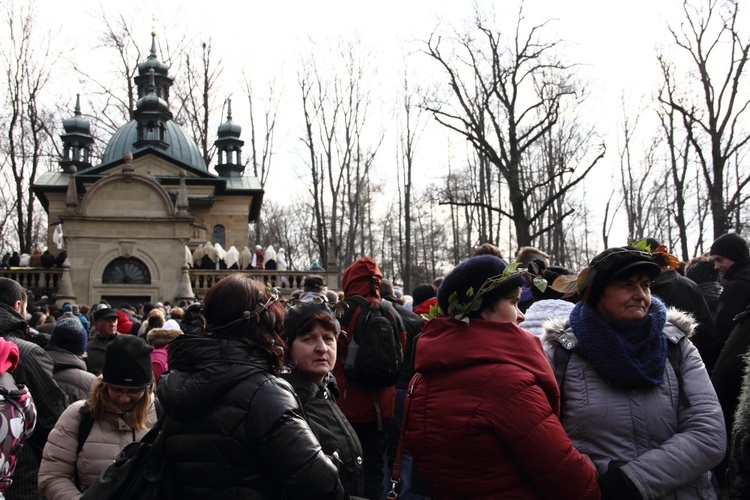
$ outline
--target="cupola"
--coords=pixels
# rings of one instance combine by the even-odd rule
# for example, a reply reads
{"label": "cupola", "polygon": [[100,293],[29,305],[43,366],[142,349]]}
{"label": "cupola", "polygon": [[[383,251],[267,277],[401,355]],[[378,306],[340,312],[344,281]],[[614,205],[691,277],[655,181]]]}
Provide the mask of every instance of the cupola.
{"label": "cupola", "polygon": [[219,175],[223,177],[240,177],[244,171],[244,167],[241,156],[241,152],[244,141],[240,140],[241,130],[241,126],[232,122],[231,99],[228,99],[227,110],[227,120],[219,126],[217,131],[218,139],[214,142],[217,148],[218,162],[216,166],[216,170]]}
{"label": "cupola", "polygon": [[74,116],[68,119],[63,121],[64,133],[60,136],[63,144],[63,154],[59,164],[63,172],[67,172],[70,166],[74,166],[79,170],[90,167],[91,165],[91,146],[94,140],[90,132],[90,125],[88,121],[81,116],[80,101],[80,95],[77,95]]}

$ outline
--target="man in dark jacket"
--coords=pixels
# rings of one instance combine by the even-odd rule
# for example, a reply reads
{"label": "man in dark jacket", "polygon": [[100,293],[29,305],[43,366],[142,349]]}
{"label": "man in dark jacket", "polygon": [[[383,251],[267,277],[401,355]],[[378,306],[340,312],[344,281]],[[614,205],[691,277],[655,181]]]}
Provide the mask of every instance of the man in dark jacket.
{"label": "man in dark jacket", "polygon": [[742,312],[750,303],[750,249],[746,241],[736,233],[727,233],[716,239],[711,246],[710,253],[712,260],[722,279],[723,290],[720,296],[716,314],[715,323],[719,339],[723,345],[736,324],[735,317]]}
{"label": "man in dark jacket", "polygon": [[67,397],[54,380],[53,373],[53,362],[43,348],[31,342],[25,340],[29,327],[24,317],[27,303],[27,296],[22,286],[15,281],[5,278],[0,278],[0,336],[18,345],[20,357],[18,366],[13,373],[16,383],[26,385],[33,396],[37,409],[37,421],[35,430],[18,456],[18,460],[12,484],[6,492],[7,498],[20,499],[41,499],[37,485],[37,477],[43,449],[50,432],[68,403]]}

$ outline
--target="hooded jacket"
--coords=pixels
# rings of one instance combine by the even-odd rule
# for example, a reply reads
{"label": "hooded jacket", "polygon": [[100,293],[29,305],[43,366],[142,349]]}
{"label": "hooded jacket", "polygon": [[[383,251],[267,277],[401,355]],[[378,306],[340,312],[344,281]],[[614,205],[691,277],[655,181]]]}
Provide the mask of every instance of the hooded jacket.
{"label": "hooded jacket", "polygon": [[164,374],[158,387],[159,399],[168,416],[165,424],[166,442],[166,459],[181,498],[218,499],[276,499],[285,494],[285,498],[335,498],[343,493],[334,464],[324,455],[318,442],[303,417],[299,402],[289,384],[272,373],[270,363],[252,347],[240,341],[185,335],[178,336],[169,344],[169,371]]}
{"label": "hooded jacket", "polygon": [[469,324],[450,318],[437,318],[427,322],[417,343],[415,367],[419,374],[415,375],[409,409],[405,410],[406,446],[414,458],[431,492],[439,492],[441,498],[592,499],[599,498],[595,472],[572,445],[558,419],[560,397],[554,377],[538,339],[514,324],[471,319]]}
{"label": "hooded jacket", "polygon": [[[349,305],[340,321],[341,327],[348,335],[339,335],[337,348],[338,352],[334,372],[341,395],[338,401],[339,407],[350,422],[355,423],[379,423],[378,412],[373,401],[373,392],[349,381],[343,371],[343,361],[346,357],[356,321],[355,313],[358,307]],[[380,286],[382,279],[382,275],[376,262],[368,257],[361,257],[344,271],[342,279],[342,286],[346,298],[356,295],[361,295],[373,304],[380,304]],[[395,405],[395,386],[374,391],[379,406],[382,422],[389,422],[393,417]],[[398,332],[403,351],[406,341],[406,332],[400,317],[394,310],[393,317],[394,328]]]}
{"label": "hooded jacket", "polygon": [[58,385],[67,395],[70,401],[74,402],[83,399],[87,399],[91,388],[97,377],[93,374],[86,371],[86,364],[82,358],[63,348],[55,346],[49,346],[45,349],[54,363],[54,377]]}
{"label": "hooded jacket", "polygon": [[10,372],[17,367],[19,360],[19,352],[17,346],[11,342],[0,339],[0,416],[3,422],[14,422],[14,425],[1,425],[0,430],[0,463],[4,464],[0,472],[0,497],[11,483],[17,461],[16,460],[25,440],[33,433],[36,422],[36,408],[28,388],[24,386],[17,386]]}
{"label": "hooded jacket", "polygon": [[[564,378],[563,422],[573,444],[594,461],[600,475],[604,475],[611,467],[617,467],[637,489],[642,499],[670,499],[716,498],[708,472],[720,462],[725,452],[726,436],[721,408],[697,349],[690,341],[680,340],[693,333],[694,323],[692,317],[670,308],[664,330],[667,341],[678,345],[680,349],[680,381],[670,362],[665,363],[664,382],[660,385],[641,391],[621,390],[606,383],[577,352],[575,334],[564,320],[556,319],[547,323],[544,338],[553,369],[555,365],[554,349],[565,348],[560,343],[572,350]],[[680,389],[690,404],[688,408],[681,402]]]}

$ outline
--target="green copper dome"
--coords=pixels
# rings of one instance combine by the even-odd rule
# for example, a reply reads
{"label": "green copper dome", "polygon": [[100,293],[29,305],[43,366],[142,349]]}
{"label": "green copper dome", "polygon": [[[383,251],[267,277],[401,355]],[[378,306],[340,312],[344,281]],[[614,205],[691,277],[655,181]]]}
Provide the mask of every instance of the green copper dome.
{"label": "green copper dome", "polygon": [[165,150],[157,149],[150,145],[146,145],[138,148],[133,145],[137,142],[137,120],[131,120],[114,134],[107,146],[102,157],[101,166],[122,160],[124,153],[128,151],[135,153],[149,148],[155,149],[172,158],[187,165],[205,172],[208,170],[199,147],[191,137],[187,136],[178,124],[171,120],[167,120],[164,141],[169,147]]}

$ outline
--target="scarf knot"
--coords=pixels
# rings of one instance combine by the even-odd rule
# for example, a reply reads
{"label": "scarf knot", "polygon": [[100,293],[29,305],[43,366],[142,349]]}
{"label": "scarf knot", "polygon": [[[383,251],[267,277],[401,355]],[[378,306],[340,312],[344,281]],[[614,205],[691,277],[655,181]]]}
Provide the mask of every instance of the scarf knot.
{"label": "scarf knot", "polygon": [[578,342],[576,351],[588,360],[599,376],[612,385],[624,389],[641,389],[659,385],[663,382],[664,369],[667,357],[667,338],[662,334],[666,321],[666,306],[657,298],[653,296],[646,318],[633,322],[606,322],[595,308],[583,302],[576,305],[570,314],[569,321]]}

